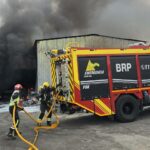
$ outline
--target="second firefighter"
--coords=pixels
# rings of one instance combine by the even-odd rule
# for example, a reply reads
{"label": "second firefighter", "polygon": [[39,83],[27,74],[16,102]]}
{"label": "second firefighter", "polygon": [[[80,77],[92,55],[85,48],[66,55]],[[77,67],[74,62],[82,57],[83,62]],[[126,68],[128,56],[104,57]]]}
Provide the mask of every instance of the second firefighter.
{"label": "second firefighter", "polygon": [[[41,112],[39,116],[39,120],[40,122],[43,118],[45,114],[45,111],[49,112],[50,109],[52,105],[52,96],[53,88],[50,88],[50,86],[48,82],[44,82],[42,88],[41,87],[39,92],[40,104],[40,110]],[[51,111],[47,118],[47,125],[49,126],[51,125],[51,121],[52,113]]]}

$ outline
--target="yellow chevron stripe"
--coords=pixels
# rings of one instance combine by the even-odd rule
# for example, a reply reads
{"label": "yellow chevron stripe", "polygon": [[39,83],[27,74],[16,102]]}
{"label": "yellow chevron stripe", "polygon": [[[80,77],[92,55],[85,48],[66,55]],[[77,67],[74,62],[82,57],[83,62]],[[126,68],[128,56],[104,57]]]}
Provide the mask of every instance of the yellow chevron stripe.
{"label": "yellow chevron stripe", "polygon": [[72,72],[72,64],[70,62],[68,69],[69,67],[70,72]]}
{"label": "yellow chevron stripe", "polygon": [[56,83],[55,82],[55,78],[53,76],[52,80],[52,84],[54,87]]}
{"label": "yellow chevron stripe", "polygon": [[65,101],[65,99],[61,97],[58,97],[58,101]]}
{"label": "yellow chevron stripe", "polygon": [[77,90],[80,90],[80,86],[75,82],[74,81],[75,86],[79,89]]}
{"label": "yellow chevron stripe", "polygon": [[73,89],[70,85],[70,92],[74,91],[73,90]]}
{"label": "yellow chevron stripe", "polygon": [[70,95],[70,101],[73,101],[73,97],[74,96]]}
{"label": "yellow chevron stripe", "polygon": [[54,83],[54,74],[52,74],[52,80]]}
{"label": "yellow chevron stripe", "polygon": [[[72,64],[70,62],[68,65],[69,79],[70,93],[70,98],[69,96],[70,101],[73,101],[73,95],[74,97],[73,93],[74,95],[73,90],[73,80],[72,73],[73,75],[72,68]],[[68,59],[71,61],[70,55],[68,55]]]}
{"label": "yellow chevron stripe", "polygon": [[69,78],[72,82],[73,80],[72,76],[71,78],[71,73],[69,73]]}
{"label": "yellow chevron stripe", "polygon": [[53,67],[52,71],[53,77],[55,74],[55,69]]}
{"label": "yellow chevron stripe", "polygon": [[71,75],[72,78],[72,72],[71,68],[68,67],[69,72]]}
{"label": "yellow chevron stripe", "polygon": [[73,88],[74,87],[70,86],[70,91],[73,92]]}
{"label": "yellow chevron stripe", "polygon": [[105,110],[106,113],[107,111],[107,114],[114,114],[114,112],[112,112],[110,108],[99,99],[95,99],[95,101],[98,105],[99,106]]}
{"label": "yellow chevron stripe", "polygon": [[72,86],[73,86],[73,83],[71,78],[69,78],[69,81]]}
{"label": "yellow chevron stripe", "polygon": [[54,71],[53,68],[51,74],[52,72],[52,79],[54,79]]}
{"label": "yellow chevron stripe", "polygon": [[54,65],[52,63],[51,67],[52,75],[54,71]]}
{"label": "yellow chevron stripe", "polygon": [[52,81],[53,83],[54,81],[54,75],[53,74],[51,75]]}
{"label": "yellow chevron stripe", "polygon": [[70,80],[73,80],[72,75],[73,74],[69,72],[69,76]]}
{"label": "yellow chevron stripe", "polygon": [[69,83],[72,88],[73,86],[71,79],[70,81],[69,79]]}
{"label": "yellow chevron stripe", "polygon": [[55,64],[54,62],[51,66],[51,72],[52,82],[52,86],[56,86],[56,75],[55,68]]}
{"label": "yellow chevron stripe", "polygon": [[73,100],[73,89],[70,85],[70,99]]}
{"label": "yellow chevron stripe", "polygon": [[53,58],[54,61],[56,61],[68,58],[69,56],[69,54],[66,55],[65,53],[64,55],[62,55],[58,57]]}
{"label": "yellow chevron stripe", "polygon": [[53,79],[54,74],[53,69],[51,69],[51,76]]}
{"label": "yellow chevron stripe", "polygon": [[100,106],[96,101],[95,104],[100,110],[104,112],[105,115],[108,115],[108,113],[102,106],[101,108],[101,104]]}
{"label": "yellow chevron stripe", "polygon": [[111,109],[108,108],[101,100],[97,100],[96,103],[97,105],[98,103],[98,106],[102,108],[107,114],[111,114]]}

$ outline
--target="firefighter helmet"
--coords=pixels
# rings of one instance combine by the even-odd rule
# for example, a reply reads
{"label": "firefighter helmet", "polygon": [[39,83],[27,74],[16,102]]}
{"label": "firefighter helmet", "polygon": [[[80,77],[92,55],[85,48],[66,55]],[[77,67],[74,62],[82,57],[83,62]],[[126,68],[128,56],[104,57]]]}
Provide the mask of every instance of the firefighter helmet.
{"label": "firefighter helmet", "polygon": [[14,87],[15,90],[20,90],[24,87],[20,84],[16,84]]}
{"label": "firefighter helmet", "polygon": [[43,85],[43,87],[49,87],[50,86],[48,82],[44,82]]}

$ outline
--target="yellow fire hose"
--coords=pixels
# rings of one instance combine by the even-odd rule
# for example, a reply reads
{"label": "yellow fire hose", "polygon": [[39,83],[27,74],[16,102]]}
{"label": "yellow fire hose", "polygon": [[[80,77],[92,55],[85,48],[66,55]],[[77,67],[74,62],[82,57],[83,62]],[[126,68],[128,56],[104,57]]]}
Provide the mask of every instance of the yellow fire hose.
{"label": "yellow fire hose", "polygon": [[15,120],[15,116],[16,106],[14,106],[13,113],[13,122],[15,130],[19,138],[24,142],[29,145],[34,149],[32,150],[38,150],[38,148],[33,144],[27,140],[21,135],[16,126]]}
{"label": "yellow fire hose", "polygon": [[45,122],[45,120],[51,112],[53,113],[56,118],[56,121],[50,126],[38,126],[34,127],[34,132],[36,133],[35,135],[34,142],[32,143],[30,142],[21,135],[16,126],[15,120],[15,116],[16,106],[14,106],[13,113],[13,121],[14,127],[19,138],[24,142],[30,146],[28,150],[38,150],[38,149],[35,145],[36,142],[38,138],[39,131],[40,129],[44,129],[48,130],[49,129],[53,129],[57,127],[59,123],[59,119],[56,113],[53,111],[52,110],[55,105],[57,96],[60,94],[58,92],[57,94],[53,100],[52,106],[51,107],[48,113],[44,117],[41,121],[37,120],[29,113],[23,109],[24,112],[36,123],[42,123],[44,120]]}

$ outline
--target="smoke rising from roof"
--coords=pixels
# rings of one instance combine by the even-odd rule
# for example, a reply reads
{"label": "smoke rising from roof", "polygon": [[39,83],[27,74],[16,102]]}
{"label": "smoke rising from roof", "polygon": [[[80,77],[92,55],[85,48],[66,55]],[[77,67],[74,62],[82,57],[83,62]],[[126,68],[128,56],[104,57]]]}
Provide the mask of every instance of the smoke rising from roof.
{"label": "smoke rising from roof", "polygon": [[[85,30],[89,26],[88,22],[89,18],[91,18],[94,11],[93,10],[99,2],[97,0],[92,1],[88,0],[77,1],[73,0],[32,0],[34,1],[28,0],[2,0],[0,7],[0,81],[1,85],[0,90],[6,89],[10,87],[17,82],[21,82],[24,80],[29,83],[33,77],[32,74],[28,75],[29,80],[28,78],[22,75],[29,70],[36,71],[36,55],[31,48],[35,39],[42,38],[46,38],[54,36],[71,35],[76,33],[80,33],[80,31]],[[100,2],[104,6],[105,2]]]}
{"label": "smoke rising from roof", "polygon": [[[116,1],[108,0],[31,0],[1,0],[0,5],[0,85],[0,90],[10,88],[14,83],[22,81],[24,78],[22,71],[29,70],[36,71],[36,55],[31,48],[35,39],[62,36],[92,33],[97,33],[106,35],[123,37],[127,38],[148,39],[150,33],[149,28],[150,22],[148,19],[150,2],[146,1],[138,0],[114,0]],[[26,75],[29,77],[24,81],[31,82],[31,75]]]}

